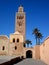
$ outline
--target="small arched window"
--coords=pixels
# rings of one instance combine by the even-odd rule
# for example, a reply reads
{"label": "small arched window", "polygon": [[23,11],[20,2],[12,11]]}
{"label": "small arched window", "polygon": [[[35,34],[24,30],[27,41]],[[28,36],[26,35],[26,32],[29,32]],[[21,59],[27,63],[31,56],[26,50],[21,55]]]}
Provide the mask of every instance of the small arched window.
{"label": "small arched window", "polygon": [[17,37],[17,43],[19,43],[19,39]]}
{"label": "small arched window", "polygon": [[4,47],[3,45],[2,50],[5,50],[5,46]]}
{"label": "small arched window", "polygon": [[13,42],[15,43],[15,38],[13,38]]}
{"label": "small arched window", "polygon": [[24,42],[23,46],[26,47],[25,43]]}
{"label": "small arched window", "polygon": [[15,51],[17,48],[17,46],[15,46]]}

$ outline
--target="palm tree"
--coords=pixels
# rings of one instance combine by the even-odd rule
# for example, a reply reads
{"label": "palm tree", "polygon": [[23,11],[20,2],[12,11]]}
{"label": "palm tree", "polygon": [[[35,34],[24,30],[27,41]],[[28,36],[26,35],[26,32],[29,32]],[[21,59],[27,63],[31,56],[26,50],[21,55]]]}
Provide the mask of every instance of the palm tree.
{"label": "palm tree", "polygon": [[38,45],[40,45],[40,39],[44,38],[43,37],[41,33],[39,31],[38,36]]}
{"label": "palm tree", "polygon": [[38,28],[36,28],[34,29],[32,34],[34,34],[36,39],[36,45],[40,45],[40,39],[44,38],[43,37],[41,33],[39,32]]}
{"label": "palm tree", "polygon": [[27,44],[27,48],[28,47],[30,46],[28,45],[33,43],[29,40],[27,40],[26,39],[25,44]]}
{"label": "palm tree", "polygon": [[32,33],[33,34],[35,35],[36,42],[36,46],[37,45],[38,33],[39,32],[38,28],[35,28]]}

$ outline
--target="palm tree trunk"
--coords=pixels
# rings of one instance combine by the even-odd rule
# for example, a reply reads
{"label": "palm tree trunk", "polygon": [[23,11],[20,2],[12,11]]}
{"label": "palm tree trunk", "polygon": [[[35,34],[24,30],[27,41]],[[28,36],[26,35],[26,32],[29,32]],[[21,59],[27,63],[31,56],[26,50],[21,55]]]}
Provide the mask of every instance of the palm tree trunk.
{"label": "palm tree trunk", "polygon": [[37,35],[36,37],[36,46],[37,44]]}
{"label": "palm tree trunk", "polygon": [[38,38],[38,45],[40,45],[40,38]]}
{"label": "palm tree trunk", "polygon": [[27,44],[27,47],[29,47],[29,44]]}

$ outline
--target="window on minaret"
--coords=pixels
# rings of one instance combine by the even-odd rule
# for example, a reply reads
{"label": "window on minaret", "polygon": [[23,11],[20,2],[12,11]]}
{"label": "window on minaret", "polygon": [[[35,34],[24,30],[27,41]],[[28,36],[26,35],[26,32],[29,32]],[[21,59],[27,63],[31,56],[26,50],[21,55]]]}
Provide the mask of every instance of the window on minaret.
{"label": "window on minaret", "polygon": [[18,18],[16,19],[23,19],[25,17],[20,15],[16,17]]}
{"label": "window on minaret", "polygon": [[17,43],[19,43],[19,39],[17,37]]}
{"label": "window on minaret", "polygon": [[2,50],[5,50],[5,47],[3,45]]}
{"label": "window on minaret", "polygon": [[22,22],[20,20],[19,25],[20,26],[22,26]]}
{"label": "window on minaret", "polygon": [[15,46],[15,51],[17,48],[17,46]]}
{"label": "window on minaret", "polygon": [[15,43],[15,38],[13,38],[13,43]]}

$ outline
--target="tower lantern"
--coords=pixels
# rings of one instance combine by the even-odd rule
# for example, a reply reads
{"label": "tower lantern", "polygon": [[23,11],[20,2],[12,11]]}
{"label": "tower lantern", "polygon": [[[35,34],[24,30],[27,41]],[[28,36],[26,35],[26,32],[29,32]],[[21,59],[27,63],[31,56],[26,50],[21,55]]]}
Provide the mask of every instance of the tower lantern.
{"label": "tower lantern", "polygon": [[18,12],[23,12],[23,7],[21,5],[18,9]]}

